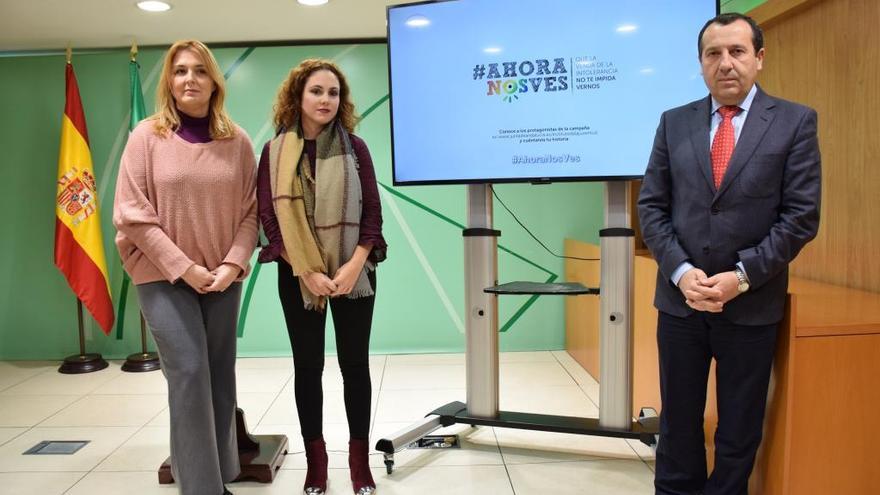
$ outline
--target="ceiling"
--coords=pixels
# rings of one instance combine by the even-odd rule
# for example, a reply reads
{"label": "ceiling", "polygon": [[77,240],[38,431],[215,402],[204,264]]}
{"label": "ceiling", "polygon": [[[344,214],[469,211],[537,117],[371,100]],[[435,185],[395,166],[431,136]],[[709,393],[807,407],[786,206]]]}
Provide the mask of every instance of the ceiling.
{"label": "ceiling", "polygon": [[137,0],[0,0],[0,52],[55,50],[67,47],[86,48],[125,47],[136,41],[140,45],[167,45],[180,38],[196,38],[208,43],[262,41],[340,40],[385,37],[385,6],[412,2],[417,0],[331,0],[325,6],[313,7],[302,6],[293,0],[167,0],[174,7],[166,13],[147,13],[135,7]]}

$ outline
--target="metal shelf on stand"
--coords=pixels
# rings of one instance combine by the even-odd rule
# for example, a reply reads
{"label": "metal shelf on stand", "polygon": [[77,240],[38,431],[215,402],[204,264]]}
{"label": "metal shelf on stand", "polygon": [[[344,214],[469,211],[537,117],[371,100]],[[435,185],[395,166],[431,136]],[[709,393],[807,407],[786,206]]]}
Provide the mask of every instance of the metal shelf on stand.
{"label": "metal shelf on stand", "polygon": [[520,281],[516,281],[484,288],[484,292],[500,295],[562,295],[566,296],[577,295],[598,295],[600,292],[599,288],[589,288],[577,282],[547,283]]}

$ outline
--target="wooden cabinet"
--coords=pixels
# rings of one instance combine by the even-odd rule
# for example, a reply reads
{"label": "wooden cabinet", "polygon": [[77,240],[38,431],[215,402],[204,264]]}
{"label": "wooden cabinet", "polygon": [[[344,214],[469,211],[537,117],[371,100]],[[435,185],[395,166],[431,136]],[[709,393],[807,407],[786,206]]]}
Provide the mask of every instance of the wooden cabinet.
{"label": "wooden cabinet", "polygon": [[789,495],[851,494],[866,495],[876,493],[880,482],[880,466],[874,456],[880,441],[880,432],[874,424],[880,407],[880,294],[792,278],[790,284],[787,320],[780,330],[772,392],[765,428],[765,439],[752,483],[763,490],[754,493]]}

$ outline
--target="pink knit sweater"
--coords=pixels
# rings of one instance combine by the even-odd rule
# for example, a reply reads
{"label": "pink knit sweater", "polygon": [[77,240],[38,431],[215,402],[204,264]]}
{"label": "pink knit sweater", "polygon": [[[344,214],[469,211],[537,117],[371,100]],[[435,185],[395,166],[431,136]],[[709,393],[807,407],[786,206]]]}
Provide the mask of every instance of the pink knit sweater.
{"label": "pink knit sweater", "polygon": [[231,263],[243,269],[239,279],[243,279],[249,271],[249,261],[257,243],[257,227],[255,185],[255,157],[251,142],[244,130],[238,128],[235,137],[206,143],[190,143],[175,134],[162,138],[154,133],[152,120],[140,123],[131,134],[122,156],[115,196],[113,222],[117,230],[116,243],[124,267],[135,284],[164,280],[175,283],[195,262],[211,271],[223,263]]}

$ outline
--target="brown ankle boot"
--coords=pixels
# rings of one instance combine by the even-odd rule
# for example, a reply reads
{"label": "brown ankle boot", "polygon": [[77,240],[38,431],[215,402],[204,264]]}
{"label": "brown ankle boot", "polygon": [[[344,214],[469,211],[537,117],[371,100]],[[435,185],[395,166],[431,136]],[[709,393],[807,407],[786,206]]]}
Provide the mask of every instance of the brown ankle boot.
{"label": "brown ankle boot", "polygon": [[315,439],[305,441],[305,450],[307,462],[307,472],[303,490],[305,495],[324,495],[327,489],[328,465],[328,456],[326,450],[326,445],[322,436]]}
{"label": "brown ankle boot", "polygon": [[370,471],[368,455],[369,453],[368,439],[350,439],[349,446],[349,464],[353,490],[356,495],[369,495],[375,492],[376,486]]}

